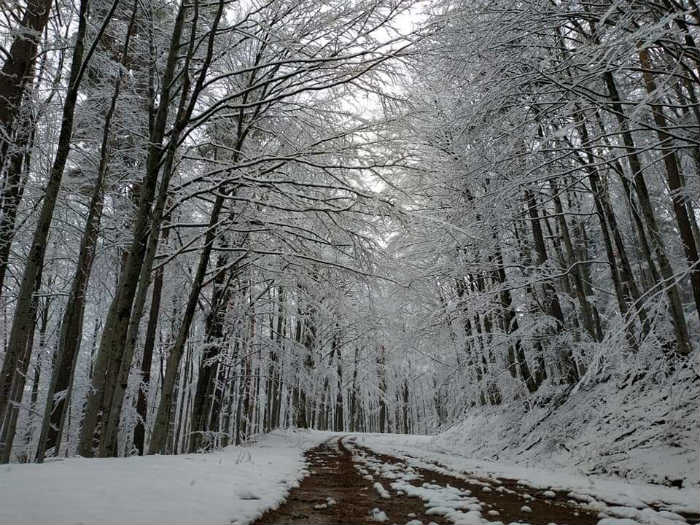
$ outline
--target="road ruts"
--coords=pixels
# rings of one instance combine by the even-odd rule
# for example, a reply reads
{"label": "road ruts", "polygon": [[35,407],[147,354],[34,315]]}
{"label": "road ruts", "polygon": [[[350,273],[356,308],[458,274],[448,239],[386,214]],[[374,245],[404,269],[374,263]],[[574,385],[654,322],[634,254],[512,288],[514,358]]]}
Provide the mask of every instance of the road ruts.
{"label": "road ruts", "polygon": [[[382,479],[375,474],[372,480],[366,478],[359,472],[353,459],[353,449],[373,459],[396,466],[409,468],[400,458],[375,453],[340,437],[330,440],[306,452],[309,474],[303,479],[298,488],[292,489],[285,502],[276,509],[267,512],[252,525],[368,525],[372,523],[372,509],[379,509],[387,514],[387,524],[404,524],[412,520],[419,520],[425,524],[432,522],[440,525],[453,523],[438,514],[426,515],[426,508],[422,499],[399,494],[390,489],[391,497],[387,499],[381,497],[372,485],[378,480],[388,489],[392,480]],[[482,517],[489,521],[506,523],[525,522],[534,525],[546,525],[552,523],[572,525],[595,525],[598,520],[597,514],[572,503],[563,493],[556,493],[556,497],[547,497],[528,487],[523,487],[513,480],[489,480],[499,486],[503,486],[507,491],[489,490],[483,480],[470,481],[430,470],[413,467],[412,472],[418,476],[409,483],[418,486],[427,483],[467,490],[482,503]],[[499,512],[493,516],[488,515],[489,510]],[[530,511],[522,511],[523,506],[529,507]]]}

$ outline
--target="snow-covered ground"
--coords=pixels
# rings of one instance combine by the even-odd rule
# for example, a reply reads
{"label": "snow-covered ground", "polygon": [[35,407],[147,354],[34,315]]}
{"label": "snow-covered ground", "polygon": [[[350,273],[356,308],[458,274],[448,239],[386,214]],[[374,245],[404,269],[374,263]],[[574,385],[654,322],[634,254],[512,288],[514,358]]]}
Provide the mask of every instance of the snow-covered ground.
{"label": "snow-covered ground", "polygon": [[467,413],[460,423],[436,437],[433,447],[461,451],[463,455],[534,466],[546,464],[551,468],[656,483],[698,487],[700,472],[698,456],[700,429],[700,388],[697,371],[684,366],[669,377],[655,370],[634,370],[624,374],[611,374],[595,382],[579,384],[568,396],[553,388],[543,390],[527,411],[521,402],[499,407],[481,407]]}
{"label": "snow-covered ground", "polygon": [[38,464],[13,464],[0,466],[0,523],[38,522],[49,523],[132,523],[136,522],[233,524],[254,521],[266,509],[278,505],[305,474],[303,452],[327,439],[329,434],[319,432],[298,431],[294,432],[273,432],[251,445],[227,448],[213,453],[172,456],[153,456],[109,459],[90,459],[74,458]]}
{"label": "snow-covered ground", "polygon": [[[664,512],[700,513],[700,492],[696,486],[681,489],[639,482],[580,474],[573,469],[561,468],[557,465],[552,468],[526,466],[465,456],[458,446],[447,448],[441,436],[411,436],[396,434],[354,434],[354,441],[376,452],[401,458],[409,465],[447,474],[468,474],[467,478],[476,477],[486,479],[504,478],[518,480],[523,484],[537,489],[568,492],[571,498],[581,502],[589,508],[600,512],[605,516],[628,519],[627,523],[665,523]],[[654,512],[650,507],[663,508],[662,514]]]}
{"label": "snow-covered ground", "polygon": [[[230,447],[213,453],[176,456],[155,456],[109,459],[65,459],[42,464],[11,464],[0,467],[0,523],[40,522],[57,523],[132,523],[136,522],[249,524],[267,509],[277,507],[307,473],[303,452],[332,437],[349,435],[310,431],[277,431],[243,447]],[[545,468],[467,456],[457,445],[450,446],[444,436],[415,436],[391,434],[351,434],[346,439],[380,453],[400,458],[407,466],[402,470],[395,465],[380,463],[359,451],[357,468],[381,499],[386,500],[402,494],[422,498],[430,514],[439,514],[460,523],[483,523],[488,510],[467,491],[426,483],[413,487],[409,482],[417,478],[411,468],[431,470],[463,478],[484,486],[483,490],[497,490],[500,483],[496,478],[514,479],[522,483],[524,491],[538,492],[545,496],[564,490],[568,496],[598,514],[604,525],[637,524],[684,524],[675,513],[700,513],[700,495],[697,487],[680,489],[625,480],[592,476],[556,465]]]}

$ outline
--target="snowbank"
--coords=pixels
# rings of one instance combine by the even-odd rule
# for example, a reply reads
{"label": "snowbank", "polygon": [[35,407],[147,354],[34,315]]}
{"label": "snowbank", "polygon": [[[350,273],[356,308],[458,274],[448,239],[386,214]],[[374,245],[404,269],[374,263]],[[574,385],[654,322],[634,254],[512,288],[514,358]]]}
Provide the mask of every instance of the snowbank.
{"label": "snowbank", "polygon": [[227,448],[213,453],[175,456],[154,456],[106,459],[73,458],[40,464],[11,464],[0,467],[0,522],[127,523],[137,522],[246,524],[256,519],[268,508],[278,506],[305,473],[303,452],[327,439],[329,435],[321,432],[273,432],[251,445]]}
{"label": "snowbank", "polygon": [[581,385],[564,397],[562,402],[557,400],[557,393],[553,388],[548,400],[532,407],[527,412],[521,404],[473,411],[458,425],[435,437],[431,445],[436,450],[458,451],[463,456],[500,460],[538,467],[546,464],[547,468],[683,487],[698,487],[700,471],[698,461],[699,429],[700,377],[687,365],[669,376],[649,371],[637,371],[618,376],[610,375],[593,384]]}

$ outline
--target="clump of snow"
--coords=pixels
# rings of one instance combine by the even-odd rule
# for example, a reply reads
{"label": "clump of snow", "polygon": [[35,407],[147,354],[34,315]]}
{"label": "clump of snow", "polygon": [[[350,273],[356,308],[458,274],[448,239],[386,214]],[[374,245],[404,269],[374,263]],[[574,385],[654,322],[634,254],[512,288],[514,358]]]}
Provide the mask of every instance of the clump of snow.
{"label": "clump of snow", "polygon": [[378,482],[375,482],[373,486],[379,495],[381,497],[385,499],[389,499],[392,497],[391,496],[388,491],[384,488],[382,484]]}
{"label": "clump of snow", "polygon": [[389,520],[387,514],[383,511],[377,508],[373,508],[371,512],[370,513],[370,519],[373,521],[380,522],[384,522]]}
{"label": "clump of snow", "polygon": [[[97,459],[74,458],[40,464],[12,464],[0,468],[0,523],[79,523],[132,523],[136,522],[236,524],[244,525],[260,517],[266,509],[278,506],[303,475],[304,451],[328,439],[328,433],[302,431],[276,431],[257,440],[255,444],[203,454]],[[245,455],[246,461],[238,461]]]}
{"label": "clump of snow", "polygon": [[532,508],[526,505],[523,505],[520,510],[523,512],[527,512],[528,513],[532,512]]}
{"label": "clump of snow", "polygon": [[685,519],[677,513],[666,511],[657,511],[648,507],[640,509],[630,507],[612,506],[605,509],[605,514],[609,517],[632,520],[636,523],[654,525],[680,525],[686,523]]}
{"label": "clump of snow", "polygon": [[456,523],[482,523],[481,514],[481,505],[477,499],[470,496],[468,491],[449,486],[443,486],[431,483],[424,483],[419,488],[404,480],[392,482],[391,487],[396,490],[402,490],[409,496],[421,498],[424,502],[427,515],[440,515]]}

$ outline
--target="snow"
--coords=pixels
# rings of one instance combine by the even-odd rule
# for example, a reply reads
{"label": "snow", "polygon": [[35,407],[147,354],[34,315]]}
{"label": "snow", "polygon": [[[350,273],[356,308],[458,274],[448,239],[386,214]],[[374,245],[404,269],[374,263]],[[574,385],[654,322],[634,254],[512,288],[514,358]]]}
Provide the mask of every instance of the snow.
{"label": "snow", "polygon": [[256,443],[205,454],[98,459],[74,458],[38,464],[12,464],[0,467],[0,522],[91,523],[119,522],[200,523],[244,525],[258,518],[266,509],[278,506],[305,473],[304,451],[328,439],[328,433],[304,431],[276,431],[259,439]]}
{"label": "snow", "polygon": [[390,499],[391,497],[388,491],[384,488],[382,484],[378,482],[375,482],[373,486],[379,495],[381,497],[385,499]]}
{"label": "snow", "polygon": [[[471,496],[471,491],[448,486],[443,486],[433,483],[424,483],[420,486],[415,486],[410,482],[416,480],[418,477],[413,468],[395,464],[385,463],[367,455],[362,451],[355,450],[354,457],[358,471],[372,470],[376,474],[388,479],[393,480],[390,485],[397,493],[419,498],[424,502],[426,515],[437,515],[442,516],[459,525],[481,525],[488,523],[481,516],[482,506],[476,497]],[[390,498],[389,494],[380,483],[375,482],[374,487],[381,497]]]}
{"label": "snow", "polygon": [[698,454],[698,429],[700,425],[700,391],[693,367],[679,367],[670,377],[644,362],[636,363],[630,358],[627,373],[611,373],[593,383],[582,382],[570,393],[547,383],[530,402],[527,410],[521,401],[494,407],[479,407],[467,412],[460,422],[430,440],[433,450],[458,451],[464,456],[536,467],[545,464],[551,469],[661,484],[682,483],[682,487],[700,487],[700,464]]}
{"label": "snow", "polygon": [[370,519],[373,521],[380,522],[384,522],[389,520],[389,519],[386,513],[377,508],[375,508],[371,510]]}

